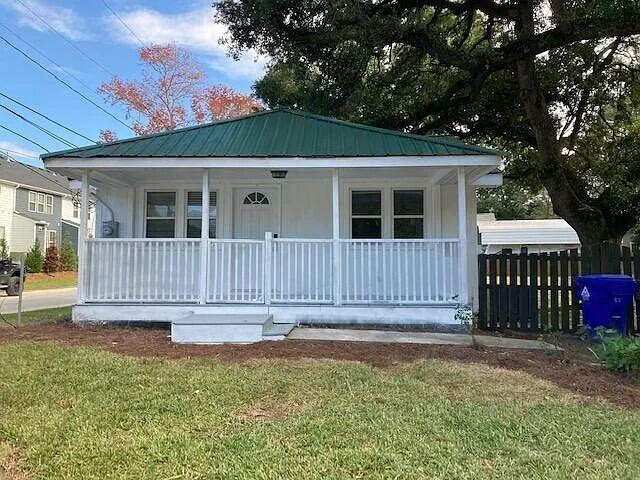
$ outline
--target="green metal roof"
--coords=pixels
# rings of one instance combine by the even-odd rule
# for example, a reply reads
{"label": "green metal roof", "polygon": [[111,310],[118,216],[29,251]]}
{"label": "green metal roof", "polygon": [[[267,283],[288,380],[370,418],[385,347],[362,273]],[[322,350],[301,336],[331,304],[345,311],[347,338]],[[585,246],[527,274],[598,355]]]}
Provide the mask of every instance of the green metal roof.
{"label": "green metal roof", "polygon": [[86,158],[105,157],[367,157],[400,156],[484,155],[500,155],[496,151],[481,147],[464,144],[460,140],[449,137],[421,136],[377,128],[284,108],[276,108],[237,118],[166,132],[42,155],[42,159],[66,157]]}

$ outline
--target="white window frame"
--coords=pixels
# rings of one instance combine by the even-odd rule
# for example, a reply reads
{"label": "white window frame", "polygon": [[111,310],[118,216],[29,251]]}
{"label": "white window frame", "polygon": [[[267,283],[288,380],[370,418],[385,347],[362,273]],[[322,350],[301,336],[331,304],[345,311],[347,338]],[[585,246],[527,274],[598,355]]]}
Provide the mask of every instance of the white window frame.
{"label": "white window frame", "polygon": [[[396,218],[400,219],[404,218],[411,219],[422,219],[422,236],[414,240],[425,239],[426,237],[426,214],[426,190],[423,188],[399,187],[391,187],[390,195],[391,207],[391,238],[395,238],[395,222]],[[397,191],[418,191],[422,192],[422,215],[413,214],[411,215],[395,215],[395,202],[394,193]]]}
{"label": "white window frame", "polygon": [[[46,233],[46,245],[45,249],[50,247],[53,246],[57,246],[57,231],[55,230],[51,230],[47,229],[45,233]],[[53,242],[51,239],[52,235],[53,237]]]}
{"label": "white window frame", "polygon": [[[169,189],[149,189],[144,191],[143,204],[144,213],[143,220],[143,238],[147,238],[147,226],[148,220],[174,220],[174,226],[173,237],[168,238],[178,238],[177,225],[178,227],[178,200],[179,196],[177,190]],[[175,197],[174,210],[174,217],[150,217],[147,215],[148,209],[148,193],[173,193]]]}
{"label": "white window frame", "polygon": [[[201,190],[187,189],[186,188],[184,192],[184,225],[183,229],[184,237],[187,238],[188,232],[188,220],[195,220],[199,219],[202,220],[202,217],[192,217],[188,216],[188,197],[189,193],[202,193]],[[211,238],[219,238],[219,231],[220,226],[219,221],[219,200],[220,198],[218,190],[210,190],[210,195],[215,193],[216,202],[215,207],[216,215],[211,217],[211,202],[210,205],[210,220],[215,217],[216,223],[216,237],[208,237]],[[146,226],[146,219],[145,224]]]}
{"label": "white window frame", "polygon": [[53,213],[53,195],[46,194],[39,192],[32,191],[28,191],[28,201],[27,210],[31,212],[52,215]]}
{"label": "white window frame", "polygon": [[[353,240],[353,218],[362,219],[381,219],[381,230],[380,239],[385,239],[385,188],[381,187],[371,186],[371,187],[363,185],[362,187],[358,187],[350,188],[348,196],[349,212],[349,237]],[[376,215],[354,215],[352,202],[354,193],[364,193],[367,192],[380,192],[380,214]]]}

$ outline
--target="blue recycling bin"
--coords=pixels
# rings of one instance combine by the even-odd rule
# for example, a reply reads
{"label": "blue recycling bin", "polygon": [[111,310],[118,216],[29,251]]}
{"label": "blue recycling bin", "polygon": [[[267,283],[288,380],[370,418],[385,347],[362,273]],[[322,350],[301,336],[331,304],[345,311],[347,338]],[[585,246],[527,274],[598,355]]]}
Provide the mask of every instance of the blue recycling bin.
{"label": "blue recycling bin", "polygon": [[628,323],[627,312],[632,303],[637,284],[633,278],[627,275],[611,274],[595,274],[574,277],[574,295],[581,303],[584,324],[589,330],[590,335],[594,335],[597,328],[614,329],[624,334],[627,330]]}

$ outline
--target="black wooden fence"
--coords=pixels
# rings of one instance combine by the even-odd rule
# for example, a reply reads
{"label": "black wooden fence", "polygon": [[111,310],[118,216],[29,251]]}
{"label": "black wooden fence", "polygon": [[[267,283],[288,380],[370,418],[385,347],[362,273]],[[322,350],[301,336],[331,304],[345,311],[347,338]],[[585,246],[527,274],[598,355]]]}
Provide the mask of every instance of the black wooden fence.
{"label": "black wooden fence", "polygon": [[[543,253],[529,253],[525,247],[518,253],[506,250],[496,254],[479,254],[479,328],[496,330],[505,329],[537,332],[552,331],[574,332],[582,325],[580,305],[573,295],[573,276],[592,273],[625,273],[640,281],[640,248],[603,246],[599,248]],[[630,332],[640,332],[640,303],[635,299],[634,304],[628,313]]]}

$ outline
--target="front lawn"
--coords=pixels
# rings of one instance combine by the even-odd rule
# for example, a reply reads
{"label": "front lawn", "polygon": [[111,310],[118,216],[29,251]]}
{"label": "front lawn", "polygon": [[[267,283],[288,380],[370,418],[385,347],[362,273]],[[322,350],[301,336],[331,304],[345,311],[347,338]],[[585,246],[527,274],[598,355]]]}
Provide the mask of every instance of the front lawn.
{"label": "front lawn", "polygon": [[[21,326],[27,326],[53,324],[63,322],[70,321],[72,315],[71,306],[64,306],[66,307],[61,307],[22,312]],[[16,312],[12,314],[4,314],[0,315],[0,328],[16,326],[18,320]]]}
{"label": "front lawn", "polygon": [[0,347],[0,477],[18,478],[113,479],[339,479],[343,478],[456,479],[640,479],[640,412],[574,394],[523,372],[503,370],[484,365],[433,359],[381,369],[362,363],[333,360],[252,360],[238,364],[223,363],[215,358],[184,359],[134,358],[87,347],[3,340]]}
{"label": "front lawn", "polygon": [[57,272],[52,274],[40,273],[28,273],[24,286],[25,291],[45,290],[52,289],[73,287],[77,286],[77,272]]}

